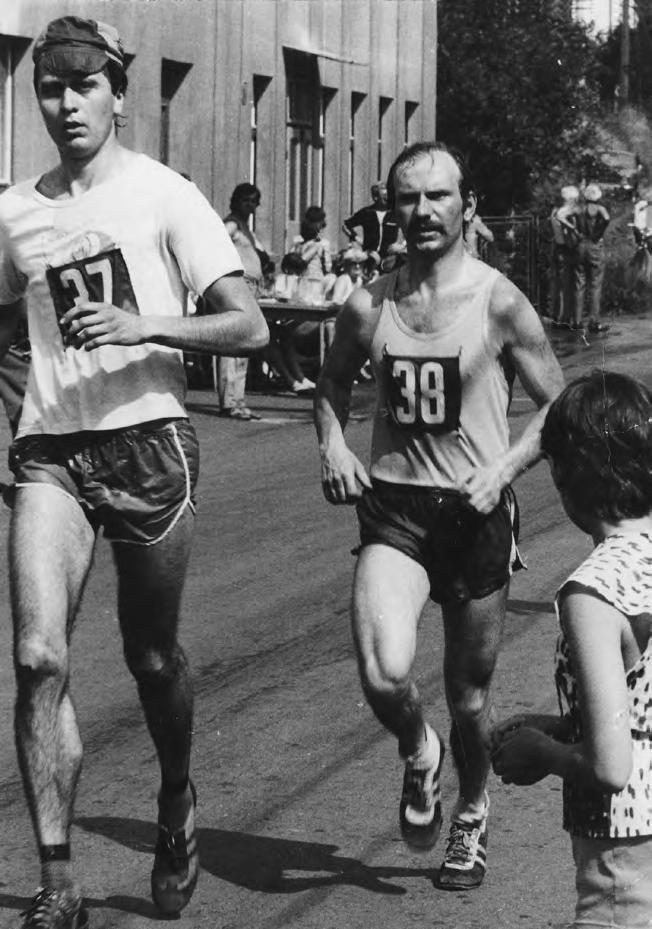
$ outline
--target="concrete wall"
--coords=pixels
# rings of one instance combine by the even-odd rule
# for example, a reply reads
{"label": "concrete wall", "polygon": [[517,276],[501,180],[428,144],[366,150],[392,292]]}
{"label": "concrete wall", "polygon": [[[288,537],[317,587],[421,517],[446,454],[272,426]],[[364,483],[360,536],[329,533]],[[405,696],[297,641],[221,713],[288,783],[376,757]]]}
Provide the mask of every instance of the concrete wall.
{"label": "concrete wall", "polygon": [[411,124],[410,140],[435,137],[437,0],[87,0],[0,0],[0,35],[12,39],[18,54],[14,77],[13,181],[41,172],[56,159],[56,153],[42,127],[32,88],[31,43],[49,18],[73,14],[106,20],[117,26],[131,60],[126,105],[127,124],[120,134],[125,144],[158,158],[160,148],[162,60],[179,63],[187,70],[170,105],[169,165],[189,174],[223,215],[227,210],[230,192],[237,182],[248,180],[254,75],[266,85],[258,104],[257,181],[263,197],[256,221],[257,235],[277,255],[284,253],[291,232],[286,219],[286,90],[283,48],[288,47],[316,56],[321,86],[333,92],[325,119],[323,204],[329,216],[327,234],[334,246],[343,244],[340,228],[350,206],[349,149],[351,93],[365,95],[356,119],[354,207],[369,201],[369,187],[377,178],[379,97],[393,100],[386,114],[382,164],[383,175],[404,143],[405,103],[417,104]]}

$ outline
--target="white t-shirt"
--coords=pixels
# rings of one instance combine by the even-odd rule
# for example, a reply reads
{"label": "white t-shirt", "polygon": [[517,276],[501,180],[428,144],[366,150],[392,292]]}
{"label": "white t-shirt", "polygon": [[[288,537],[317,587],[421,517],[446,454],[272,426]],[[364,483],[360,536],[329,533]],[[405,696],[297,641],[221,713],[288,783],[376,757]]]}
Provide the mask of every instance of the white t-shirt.
{"label": "white t-shirt", "polygon": [[645,200],[639,200],[634,206],[634,215],[633,220],[634,226],[642,232],[644,232],[652,228],[652,206]]}
{"label": "white t-shirt", "polygon": [[0,196],[0,307],[26,297],[32,362],[18,435],[45,433],[52,434],[121,428],[158,418],[184,416],[185,378],[181,351],[151,343],[135,346],[104,346],[89,352],[63,345],[57,319],[81,299],[109,302],[140,315],[184,316],[188,289],[201,295],[214,281],[231,272],[242,271],[242,263],[221,219],[194,184],[149,157],[135,154],[123,173],[70,200],[51,200],[37,192],[38,177],[14,186]]}

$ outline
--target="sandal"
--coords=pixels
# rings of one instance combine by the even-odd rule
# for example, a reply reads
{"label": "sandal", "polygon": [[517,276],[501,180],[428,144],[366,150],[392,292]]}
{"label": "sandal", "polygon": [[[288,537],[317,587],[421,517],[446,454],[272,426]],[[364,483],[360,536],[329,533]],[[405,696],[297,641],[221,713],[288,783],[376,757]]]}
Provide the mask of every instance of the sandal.
{"label": "sandal", "polygon": [[262,417],[245,406],[235,407],[225,408],[220,411],[219,415],[225,418],[234,419],[243,421],[260,420]]}

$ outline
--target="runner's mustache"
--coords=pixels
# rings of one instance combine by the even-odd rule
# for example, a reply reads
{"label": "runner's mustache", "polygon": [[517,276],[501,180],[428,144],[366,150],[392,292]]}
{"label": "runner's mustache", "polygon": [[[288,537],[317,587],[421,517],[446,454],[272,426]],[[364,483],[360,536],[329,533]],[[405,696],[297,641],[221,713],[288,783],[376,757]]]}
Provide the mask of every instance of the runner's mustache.
{"label": "runner's mustache", "polygon": [[441,224],[428,222],[424,222],[414,221],[412,224],[412,228],[416,231],[420,232],[427,231],[445,232],[444,228]]}

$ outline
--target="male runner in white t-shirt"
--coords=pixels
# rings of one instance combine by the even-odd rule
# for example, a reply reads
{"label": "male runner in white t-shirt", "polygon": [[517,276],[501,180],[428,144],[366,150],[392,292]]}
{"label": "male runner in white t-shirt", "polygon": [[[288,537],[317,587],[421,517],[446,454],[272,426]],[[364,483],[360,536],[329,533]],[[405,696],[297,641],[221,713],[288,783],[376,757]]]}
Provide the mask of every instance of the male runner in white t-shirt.
{"label": "male runner in white t-shirt", "polygon": [[[127,664],[135,679],[160,766],[159,832],[152,875],[152,899],[165,914],[176,914],[188,903],[198,876],[198,860],[194,824],[195,792],[189,774],[193,699],[186,659],[177,640],[178,613],[193,529],[198,448],[184,405],[183,350],[241,354],[261,349],[268,337],[266,324],[243,279],[241,262],[220,219],[194,185],[146,156],[125,149],[117,140],[115,123],[122,111],[126,82],[123,47],[113,26],[68,16],[50,23],[34,46],[34,85],[44,123],[59,152],[59,164],[37,179],[16,185],[0,197],[0,351],[12,337],[22,299],[26,300],[32,362],[18,435],[9,453],[16,487],[10,526],[10,576],[15,635],[17,751],[40,856],[42,886],[24,917],[23,929],[84,929],[89,923],[70,863],[70,830],[82,748],[69,691],[68,641],[101,526],[112,544],[119,581],[119,618]],[[202,294],[210,315],[184,317],[187,290]]]}
{"label": "male runner in white t-shirt", "polygon": [[[489,761],[486,745],[490,727],[490,686],[500,643],[510,574],[515,561],[516,508],[510,482],[539,457],[539,434],[547,406],[562,387],[562,375],[534,309],[522,293],[502,275],[465,251],[462,226],[473,218],[475,203],[462,158],[439,142],[407,147],[391,168],[388,181],[389,207],[394,209],[407,243],[407,263],[367,287],[355,290],[337,317],[335,339],[319,381],[315,402],[324,494],[331,504],[357,503],[362,542],[353,585],[353,631],[364,692],[377,718],[396,738],[406,768],[399,814],[403,837],[413,848],[431,848],[438,836],[442,820],[439,787],[445,743],[425,720],[419,695],[411,676],[416,652],[418,621],[429,597],[441,604],[445,634],[444,683],[452,720],[450,741],[460,786],[437,886],[461,890],[481,884],[486,865],[488,797],[485,790]],[[353,381],[367,357],[371,360],[378,397],[372,442],[371,478],[343,439]],[[515,373],[539,409],[517,442],[510,446],[507,416]]]}

